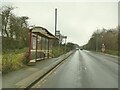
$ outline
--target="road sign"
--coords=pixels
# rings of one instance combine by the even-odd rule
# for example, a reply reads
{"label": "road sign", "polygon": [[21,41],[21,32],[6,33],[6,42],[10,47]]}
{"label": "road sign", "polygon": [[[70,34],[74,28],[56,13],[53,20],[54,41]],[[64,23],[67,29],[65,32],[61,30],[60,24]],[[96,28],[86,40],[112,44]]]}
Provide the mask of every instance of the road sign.
{"label": "road sign", "polygon": [[104,52],[105,52],[105,46],[106,45],[102,44],[102,48],[101,51]]}

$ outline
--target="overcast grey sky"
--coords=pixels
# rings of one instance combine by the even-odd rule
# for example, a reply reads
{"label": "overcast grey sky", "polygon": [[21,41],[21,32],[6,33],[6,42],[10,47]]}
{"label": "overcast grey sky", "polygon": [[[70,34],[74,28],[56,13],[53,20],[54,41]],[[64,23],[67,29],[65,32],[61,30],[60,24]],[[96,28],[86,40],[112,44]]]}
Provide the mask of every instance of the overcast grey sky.
{"label": "overcast grey sky", "polygon": [[[87,43],[90,38],[92,34],[97,28],[99,29],[104,28],[108,29],[109,28],[113,28],[117,27],[118,23],[118,3],[116,2],[35,2],[31,1],[33,2],[12,2],[12,5],[18,7],[14,11],[15,14],[19,16],[27,16],[31,19],[29,19],[29,23],[30,25],[34,25],[41,26],[47,28],[50,32],[54,34],[54,9],[57,8],[58,10],[58,24],[57,28],[62,34],[67,36],[68,37],[67,41],[76,43],[80,45],[83,45]],[[7,2],[3,4],[8,4]]]}

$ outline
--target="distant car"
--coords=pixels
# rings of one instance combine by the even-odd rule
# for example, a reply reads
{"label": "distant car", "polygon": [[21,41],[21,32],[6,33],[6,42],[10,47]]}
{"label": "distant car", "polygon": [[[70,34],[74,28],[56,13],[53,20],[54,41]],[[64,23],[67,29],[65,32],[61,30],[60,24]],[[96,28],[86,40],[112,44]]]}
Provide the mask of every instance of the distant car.
{"label": "distant car", "polygon": [[80,48],[80,50],[83,50],[83,48]]}
{"label": "distant car", "polygon": [[79,48],[76,48],[76,50],[79,50]]}

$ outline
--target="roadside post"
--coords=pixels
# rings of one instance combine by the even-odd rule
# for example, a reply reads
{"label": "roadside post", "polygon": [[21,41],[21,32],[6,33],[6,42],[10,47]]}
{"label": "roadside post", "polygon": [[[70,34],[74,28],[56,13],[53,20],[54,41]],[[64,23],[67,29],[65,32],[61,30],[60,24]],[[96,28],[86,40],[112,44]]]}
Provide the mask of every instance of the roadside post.
{"label": "roadside post", "polygon": [[104,54],[105,50],[105,46],[106,45],[102,44],[102,49],[101,50]]}
{"label": "roadside post", "polygon": [[65,39],[65,53],[66,51],[66,44],[67,36],[62,36],[62,39]]}

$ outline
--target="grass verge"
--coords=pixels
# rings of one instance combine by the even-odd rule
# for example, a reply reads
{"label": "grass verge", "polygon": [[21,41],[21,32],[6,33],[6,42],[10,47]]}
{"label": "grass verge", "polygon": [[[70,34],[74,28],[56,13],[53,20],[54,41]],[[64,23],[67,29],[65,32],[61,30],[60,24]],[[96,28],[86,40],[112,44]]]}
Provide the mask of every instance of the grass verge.
{"label": "grass verge", "polygon": [[105,53],[113,55],[118,56],[118,51],[110,50],[106,50],[106,52]]}
{"label": "grass verge", "polygon": [[2,64],[2,55],[0,53],[0,64]]}
{"label": "grass verge", "polygon": [[27,50],[27,48],[22,49],[13,51],[11,51],[3,53],[2,58],[2,73],[5,74],[9,72],[17,70],[23,67],[25,67],[25,64],[24,63],[27,58],[26,59],[27,53],[25,52],[23,52]]}
{"label": "grass verge", "polygon": [[[27,64],[28,59],[27,61],[28,57],[27,59],[28,53],[27,54],[28,48],[23,48],[23,49],[9,50],[7,50],[3,51],[2,58],[2,70],[3,74],[5,74],[12,71],[18,70],[26,66]],[[64,54],[70,50],[66,49],[66,51],[64,46],[60,46],[62,47],[54,47],[51,55],[49,56],[53,57],[57,57],[63,54]]]}
{"label": "grass verge", "polygon": [[51,50],[54,50],[52,51],[53,53],[53,57],[57,57],[61,55],[66,53],[67,52],[69,51],[65,50],[65,47],[63,46],[59,47],[55,47]]}

